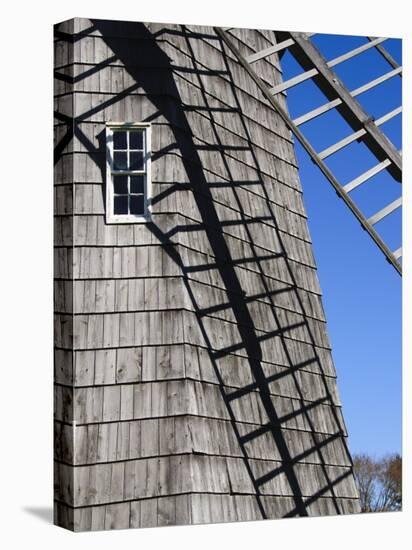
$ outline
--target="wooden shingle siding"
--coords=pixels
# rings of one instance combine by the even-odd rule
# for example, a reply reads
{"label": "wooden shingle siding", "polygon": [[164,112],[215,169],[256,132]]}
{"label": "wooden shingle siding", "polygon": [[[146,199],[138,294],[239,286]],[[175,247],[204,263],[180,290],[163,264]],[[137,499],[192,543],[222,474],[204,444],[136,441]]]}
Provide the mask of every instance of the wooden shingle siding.
{"label": "wooden shingle siding", "polygon": [[[54,49],[54,64],[55,70],[54,89],[55,97],[60,93],[62,82],[64,82],[65,97],[55,100],[54,153],[54,214],[63,213],[66,218],[65,225],[61,224],[59,218],[55,217],[54,230],[54,276],[56,280],[67,279],[68,285],[62,287],[55,283],[54,292],[54,310],[62,312],[63,316],[54,320],[55,346],[59,338],[71,339],[73,334],[73,319],[70,315],[73,310],[73,244],[74,226],[73,222],[74,190],[73,185],[60,187],[60,183],[67,179],[72,182],[73,168],[72,158],[63,160],[62,154],[70,140],[74,98],[73,87],[73,44],[62,37],[61,33],[72,35],[74,31],[74,20],[59,25],[60,32],[55,32]],[[54,349],[54,381],[60,380],[71,386],[73,382],[73,369],[74,353],[71,345],[65,350]],[[54,484],[66,495],[65,502],[71,505],[73,500],[73,479],[72,470],[62,471],[56,466],[54,474]],[[59,429],[57,425],[54,439],[56,452],[72,462],[74,451],[73,431],[68,429],[62,439],[59,434]],[[70,396],[62,398],[55,385],[54,398],[54,413],[56,417],[64,413],[73,419],[73,404]],[[71,529],[74,528],[72,511],[67,510],[60,516],[59,523]],[[57,77],[61,71],[62,78]],[[66,136],[62,142],[62,135]]]}
{"label": "wooden shingle siding", "polygon": [[[57,461],[76,465],[88,465],[153,457],[197,453],[204,455],[234,457],[242,458],[242,454],[229,420],[213,419],[192,415],[188,415],[80,425],[73,430],[73,426],[55,421],[56,440],[55,457]],[[332,434],[317,433],[282,427],[282,432],[288,441],[292,460],[297,459],[300,463],[321,464],[321,456],[313,447],[315,441],[319,444],[324,456],[332,462],[327,466],[351,466],[341,439]],[[252,459],[274,460],[281,461],[280,451],[268,431],[259,438],[256,438],[247,443],[248,456]],[[236,426],[243,435],[254,429],[249,423],[237,422]],[[74,438],[75,457],[71,456]]]}
{"label": "wooden shingle siding", "polygon": [[[183,376],[195,380],[216,383],[216,374],[206,348],[185,344],[169,346],[132,347],[112,349],[75,351],[72,356],[66,351],[57,349],[58,363],[62,368],[56,372],[56,383],[64,386],[73,384],[77,387],[92,386],[96,380],[99,385],[114,383],[166,380]],[[314,354],[305,362],[301,362],[297,371],[290,371],[286,365],[274,364],[278,357],[273,357],[271,362],[262,363],[269,387],[273,393],[298,398],[300,388],[305,399],[314,400],[316,395],[321,394],[327,390],[333,397],[334,402],[338,404],[339,400],[335,386],[335,377],[329,351],[323,349],[324,353],[320,358],[322,371]],[[247,358],[233,353],[220,358],[217,363],[222,382],[227,387],[240,388],[253,383],[254,379],[247,367]]]}
{"label": "wooden shingle siding", "polygon": [[[251,199],[263,197],[269,204],[273,203],[305,217],[301,194],[299,190],[285,184],[279,187],[279,182],[271,176],[264,173],[252,173],[249,178],[245,176],[237,180],[236,187],[237,192],[249,193]],[[165,207],[163,194],[168,189],[173,199],[185,202],[189,191],[195,196],[206,197],[205,192],[200,188],[193,189],[184,170],[181,156],[167,152],[163,155],[168,159],[167,165],[159,160],[153,161],[153,183],[159,186],[154,195],[159,195],[154,203],[163,207],[158,212],[165,211]],[[79,153],[63,153],[56,165],[56,185],[68,185],[76,178],[78,185],[103,186],[104,155],[96,155],[93,161],[89,155]],[[225,188],[232,189],[233,185],[228,175],[218,175],[216,165],[204,170],[205,177],[210,186],[210,191],[219,190],[223,193]],[[265,185],[264,191],[262,190],[261,179]],[[97,210],[87,210],[91,212],[102,213]],[[185,162],[197,166],[189,160]],[[72,173],[66,172],[69,167]],[[96,197],[100,194],[97,188]],[[233,208],[233,204],[226,205]],[[269,221],[265,217],[262,221]],[[178,175],[180,181],[176,181]],[[82,212],[76,210],[77,214]]]}
{"label": "wooden shingle siding", "polygon": [[[254,520],[258,517],[260,512],[254,496],[247,495],[189,494],[174,496],[162,497],[109,505],[92,506],[73,510],[61,503],[56,503],[55,511],[57,523],[75,531],[83,531],[145,527],[155,527],[170,524],[176,525],[229,522]],[[358,513],[357,499],[336,498],[333,503],[332,498],[320,496],[315,501],[308,499],[307,507],[311,516],[321,516],[336,515],[336,505],[342,514]],[[263,496],[262,500],[269,517],[278,517],[289,514],[294,514],[296,508],[293,498],[285,497]],[[165,518],[164,509],[168,509],[168,514]]]}
{"label": "wooden shingle siding", "polygon": [[[196,318],[195,312],[172,308],[162,311],[138,311],[117,313],[85,314],[70,315],[62,313],[56,314],[56,327],[55,342],[57,347],[66,349],[72,346],[77,350],[139,346],[186,343],[203,346],[202,330],[194,325]],[[277,310],[273,317],[271,330],[262,331],[255,328],[256,339],[261,343],[262,353],[265,357],[265,347],[268,342],[275,347],[277,343],[292,347],[299,344],[314,347],[315,352],[324,349],[330,349],[328,341],[319,327],[313,319],[310,323],[304,317],[285,312],[281,318],[282,310]],[[249,329],[253,324],[238,323],[233,319],[229,321],[220,318],[204,315],[201,326],[210,333],[210,349],[216,352],[218,357],[223,351],[239,352],[244,349],[239,329]],[[317,341],[316,334],[315,329],[325,341]],[[227,346],[228,338],[232,345]],[[150,327],[155,328],[150,332]],[[173,324],[171,318],[175,319]]]}
{"label": "wooden shingle siding", "polygon": [[[55,281],[55,310],[60,313],[88,314],[99,313],[121,313],[175,309],[193,310],[189,295],[181,277],[154,277],[148,278],[81,280],[72,283],[68,281]],[[328,341],[323,331],[323,320],[302,314],[304,312],[294,313],[280,303],[265,301],[254,299],[248,305],[251,319],[257,330],[267,331],[267,327],[277,319],[281,329],[300,324],[301,329],[296,335],[300,340],[317,342],[319,346],[328,347]],[[198,305],[204,315],[230,322],[237,322],[230,308],[230,301],[238,297],[215,287],[192,281],[189,284],[191,290],[197,292],[200,297]],[[147,299],[148,292],[154,288],[153,299]],[[307,325],[312,334],[308,335],[304,325]],[[290,287],[286,287],[284,292],[290,292]]]}
{"label": "wooden shingle siding", "polygon": [[[168,309],[169,305],[167,296],[170,291],[176,309],[184,308],[189,309],[193,308],[180,277],[161,277],[118,279],[78,279],[73,282],[69,280],[55,280],[55,308],[57,312],[92,313]],[[275,313],[273,307],[279,308],[280,316],[287,315],[287,311],[293,311],[299,314],[305,314],[305,320],[315,328],[315,321],[324,321],[324,315],[319,296],[301,289],[297,298],[291,286],[279,282],[278,287],[271,296],[255,294],[250,296],[248,306],[251,315],[258,325]],[[240,296],[229,290],[194,280],[188,277],[190,287],[199,297],[197,304],[200,310],[208,312],[214,316],[228,320],[232,319],[233,315],[230,309],[230,300]],[[146,295],[147,290],[156,283],[165,293],[157,291],[152,300],[147,300]],[[177,296],[177,290],[183,293]]]}
{"label": "wooden shingle siding", "polygon": [[[276,133],[269,134],[269,140],[265,140],[265,129],[252,119],[248,123],[247,128],[237,127],[232,129],[229,120],[238,121],[240,114],[230,117],[230,112],[223,110],[228,106],[223,105],[219,116],[223,118],[212,123],[202,110],[191,107],[187,114],[187,118],[190,124],[195,127],[193,135],[196,144],[200,146],[209,145],[214,145],[214,130],[218,133],[220,141],[228,148],[227,153],[241,161],[248,147],[248,134],[252,133],[256,136],[254,153],[264,161],[270,163],[277,159],[289,164],[296,166],[290,155],[293,151],[293,144],[287,141],[279,144],[279,137]],[[167,121],[155,120],[154,126],[162,126],[162,133],[158,135],[155,144],[160,150],[166,145],[176,143],[172,131],[186,133],[187,129]],[[87,119],[79,123],[79,127],[95,147],[99,147],[99,141],[102,137],[101,133],[104,129],[104,123]],[[76,134],[71,142],[64,147],[64,153],[80,152],[87,152],[86,144]],[[56,138],[64,136],[64,127],[60,124],[56,129]],[[117,94],[100,94],[102,100],[112,100]],[[140,94],[135,98],[135,102],[144,99]],[[85,92],[79,93],[81,97],[88,97]],[[194,92],[200,94],[201,90],[195,87]],[[193,97],[193,90],[189,91],[188,96]],[[248,162],[246,155],[243,161]]]}
{"label": "wooden shingle siding", "polygon": [[[75,247],[73,251],[74,256],[72,268],[76,279],[105,279],[138,277],[144,267],[147,266],[146,276],[153,277],[169,277],[178,276],[181,272],[173,257],[178,255],[181,260],[190,262],[186,267],[190,274],[190,279],[224,288],[218,268],[213,256],[185,246],[169,244],[160,246],[119,246],[91,247],[87,246]],[[300,288],[319,295],[320,291],[315,269],[299,263],[286,262],[282,256],[265,254],[258,257],[259,262],[255,262],[253,256],[248,263],[240,261],[234,268],[237,276],[244,286],[247,293],[251,295],[277,290],[280,282],[291,285],[296,281],[295,287]],[[64,267],[70,260],[68,256],[73,252],[65,248],[58,251],[59,261]],[[260,267],[265,267],[264,279],[262,279]],[[127,265],[122,264],[122,258],[128,258]],[[64,271],[58,276],[64,278]],[[228,290],[234,291],[233,287]]]}
{"label": "wooden shingle siding", "polygon": [[[74,469],[73,487],[62,486],[56,498],[64,502],[70,496],[74,496],[74,507],[98,505],[147,498],[184,494],[190,492],[216,494],[226,494],[230,493],[250,495],[254,495],[254,488],[246,472],[243,459],[191,454],[186,455],[113,462],[109,464],[98,464],[91,466],[79,466]],[[356,498],[357,492],[354,482],[348,483],[347,479],[351,473],[350,468],[340,467],[324,467],[313,464],[296,464],[297,477],[302,487],[303,497],[309,497],[316,492],[316,486],[330,486],[322,495],[330,498],[333,492],[337,498]],[[280,462],[263,460],[252,460],[254,474],[258,478],[275,470],[279,470],[278,474],[262,486],[262,494],[283,497],[293,496],[285,475],[282,472],[282,466]],[[61,480],[69,475],[70,467],[62,464],[57,464]]]}
{"label": "wooden shingle siding", "polygon": [[[205,417],[224,419],[229,419],[228,413],[225,409],[219,394],[220,388],[215,384],[176,378],[169,381],[93,386],[72,389],[65,386],[55,386],[56,400],[62,399],[65,403],[71,403],[70,410],[66,412],[61,406],[56,412],[56,420],[63,422],[75,422],[79,424],[114,422],[135,419],[174,415],[189,414]],[[332,434],[336,431],[344,431],[344,426],[340,411],[331,400],[330,396],[324,391],[322,397],[305,401],[301,397],[287,398],[274,393],[270,396],[279,411],[277,424],[295,429]],[[258,392],[250,392],[236,401],[233,410],[234,417],[240,422],[249,422],[258,426],[260,422],[267,423],[268,419],[261,403]],[[214,403],[216,411],[208,412],[207,406]],[[228,386],[224,387],[228,394],[236,389]],[[175,394],[176,389],[181,387],[181,394]],[[164,402],[165,396],[170,402]],[[307,400],[312,396],[304,396]]]}
{"label": "wooden shingle siding", "polygon": [[[75,531],[258,519],[299,515],[322,515],[357,512],[359,508],[319,284],[291,134],[211,27],[113,22],[77,18],[55,26],[55,284],[55,523]],[[152,218],[149,223],[106,225],[106,177],[105,124],[110,121],[152,123]],[[275,43],[274,31],[230,30],[242,54],[248,55]],[[256,62],[255,69],[265,81],[274,86],[283,80],[277,55]]]}

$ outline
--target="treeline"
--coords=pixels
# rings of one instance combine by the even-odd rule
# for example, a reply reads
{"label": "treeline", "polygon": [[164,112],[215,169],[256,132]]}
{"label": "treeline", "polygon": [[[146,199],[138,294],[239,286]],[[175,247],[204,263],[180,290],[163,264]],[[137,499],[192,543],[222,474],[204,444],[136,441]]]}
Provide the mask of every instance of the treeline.
{"label": "treeline", "polygon": [[354,473],[359,492],[362,512],[400,511],[402,507],[402,457],[398,454],[394,454],[388,455],[380,459],[375,459],[365,454],[358,454],[353,456],[353,461]]}

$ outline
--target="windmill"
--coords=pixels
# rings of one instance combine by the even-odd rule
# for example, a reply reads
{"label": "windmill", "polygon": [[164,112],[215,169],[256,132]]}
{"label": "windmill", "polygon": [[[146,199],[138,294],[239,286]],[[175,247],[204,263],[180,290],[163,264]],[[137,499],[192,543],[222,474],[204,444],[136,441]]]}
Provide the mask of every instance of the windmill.
{"label": "windmill", "polygon": [[[69,529],[86,530],[351,513],[360,511],[309,232],[293,144],[296,137],[388,260],[400,274],[400,250],[390,251],[374,226],[401,205],[399,199],[367,219],[350,197],[350,191],[383,169],[401,182],[401,156],[379,128],[400,109],[372,122],[348,90],[331,70],[338,63],[376,47],[392,66],[393,78],[401,73],[378,39],[327,63],[306,34],[255,30],[93,20],[74,18],[55,27],[56,146],[55,151],[55,331],[55,523]],[[377,157],[378,166],[342,187],[324,161],[329,155],[360,138]],[[354,131],[341,141],[317,153],[299,128],[304,122],[335,107]],[[289,116],[284,90],[312,77],[330,102],[296,121]],[[278,56],[288,47],[305,71],[291,81],[283,80]]]}
{"label": "windmill", "polygon": [[[228,31],[216,28],[216,31],[235,55],[250,77],[254,79],[262,93],[270,102],[335,190],[337,195],[346,205],[397,272],[401,275],[402,270],[399,260],[402,255],[402,246],[391,251],[374,227],[379,222],[403,206],[400,190],[399,197],[368,218],[366,218],[349,194],[383,170],[387,170],[398,184],[402,184],[402,165],[401,152],[397,150],[381,129],[382,124],[401,114],[402,106],[391,110],[376,120],[367,113],[355,98],[396,76],[402,77],[402,68],[385,49],[383,44],[385,38],[368,37],[369,42],[328,61],[324,57],[312,42],[310,33],[279,33],[282,37],[281,41],[272,47],[248,56],[243,56],[230,39]],[[333,70],[334,67],[363,53],[373,47],[384,57],[391,69],[386,73],[354,90],[350,91]],[[370,169],[362,173],[343,186],[325,163],[325,159],[338,152],[355,141],[362,141],[374,155],[379,162]],[[335,108],[354,132],[318,153],[299,127],[327,112]],[[280,51],[289,50],[305,71],[295,77],[274,87],[267,87],[252,68],[254,62]],[[275,99],[278,94],[311,79],[329,100],[328,102],[293,120]],[[386,99],[382,96],[383,104]]]}

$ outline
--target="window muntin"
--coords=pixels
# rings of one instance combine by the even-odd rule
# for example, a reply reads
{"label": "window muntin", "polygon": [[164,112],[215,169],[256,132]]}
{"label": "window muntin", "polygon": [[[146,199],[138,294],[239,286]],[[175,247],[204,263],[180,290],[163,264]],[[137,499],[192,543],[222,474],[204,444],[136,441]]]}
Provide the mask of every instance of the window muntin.
{"label": "window muntin", "polygon": [[147,221],[150,217],[150,198],[151,193],[150,170],[150,124],[132,123],[134,124],[108,124],[106,132],[107,154],[106,219],[108,223],[133,223]]}

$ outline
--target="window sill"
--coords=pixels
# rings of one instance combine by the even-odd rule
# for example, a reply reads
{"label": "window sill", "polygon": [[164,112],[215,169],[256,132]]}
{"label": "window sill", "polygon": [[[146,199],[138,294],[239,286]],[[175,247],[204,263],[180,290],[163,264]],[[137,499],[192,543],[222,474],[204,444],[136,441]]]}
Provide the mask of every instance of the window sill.
{"label": "window sill", "polygon": [[138,224],[147,223],[151,221],[151,217],[150,213],[145,215],[117,215],[106,216],[106,224]]}

